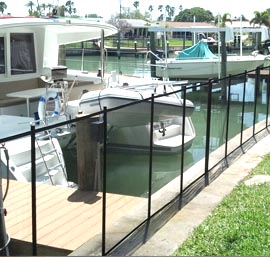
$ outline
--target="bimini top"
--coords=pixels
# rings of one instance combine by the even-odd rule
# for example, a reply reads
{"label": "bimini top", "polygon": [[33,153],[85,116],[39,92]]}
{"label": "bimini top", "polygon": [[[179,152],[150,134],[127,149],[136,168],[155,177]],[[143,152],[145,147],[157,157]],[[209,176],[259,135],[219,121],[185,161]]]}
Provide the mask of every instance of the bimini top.
{"label": "bimini top", "polygon": [[217,56],[213,54],[209,48],[207,43],[201,40],[196,44],[191,47],[179,52],[176,58],[177,60],[188,59],[209,59],[218,58]]}

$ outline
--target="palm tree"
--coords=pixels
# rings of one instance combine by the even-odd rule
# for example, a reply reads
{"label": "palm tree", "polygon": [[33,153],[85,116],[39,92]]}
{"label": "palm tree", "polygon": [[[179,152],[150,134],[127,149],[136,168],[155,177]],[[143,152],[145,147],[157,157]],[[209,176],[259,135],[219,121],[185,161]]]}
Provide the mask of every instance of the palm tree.
{"label": "palm tree", "polygon": [[163,10],[163,5],[159,5],[158,8],[158,9],[161,13]]}
{"label": "palm tree", "polygon": [[30,16],[33,15],[33,8],[35,5],[33,1],[30,1],[25,5],[28,9],[29,7],[28,12]]}
{"label": "palm tree", "polygon": [[139,1],[134,1],[133,6],[137,9],[139,6]]}
{"label": "palm tree", "polygon": [[42,8],[43,14],[44,15],[46,15],[46,9],[47,5],[44,3],[43,2],[40,6],[41,10]]}
{"label": "palm tree", "polygon": [[[270,15],[268,11],[258,12],[260,11],[255,11],[254,13],[255,17],[250,20],[250,24],[253,24],[254,27],[256,24],[260,26],[262,25],[266,25],[264,26],[269,27],[270,25]],[[261,44],[261,33],[257,33],[256,42],[256,46],[257,50],[261,47],[259,47]]]}
{"label": "palm tree", "polygon": [[158,11],[159,10],[161,14],[158,18],[159,21],[163,21],[164,15],[162,12],[163,12],[163,5],[159,5],[158,7]]}
{"label": "palm tree", "polygon": [[183,8],[183,6],[181,4],[179,7],[179,11],[182,12]]}
{"label": "palm tree", "polygon": [[0,13],[1,11],[2,15],[7,7],[6,3],[4,2],[0,2]]}
{"label": "palm tree", "polygon": [[53,9],[53,5],[49,3],[49,5],[48,3],[46,7],[48,8],[48,13],[51,14],[51,9]]}
{"label": "palm tree", "polygon": [[69,0],[69,1],[66,2],[65,7],[65,11],[69,13],[70,16],[72,13],[76,13],[76,8],[74,8],[74,2]]}
{"label": "palm tree", "polygon": [[231,16],[229,13],[225,13],[225,14],[222,15],[224,16],[218,15],[216,16],[215,21],[215,25],[218,25],[220,27],[226,27],[226,23],[228,22],[232,23]]}
{"label": "palm tree", "polygon": [[166,13],[167,11],[168,20],[172,20],[172,18],[174,15],[175,11],[175,7],[171,7],[170,5],[166,5],[165,7]]}
{"label": "palm tree", "polygon": [[254,13],[255,17],[250,20],[250,24],[253,24],[254,27],[257,23],[259,26],[264,25],[268,27],[270,26],[270,19],[269,12],[265,11],[262,12],[256,11]]}
{"label": "palm tree", "polygon": [[40,5],[38,0],[36,0],[37,2],[37,12],[39,15],[39,16],[43,15],[41,13],[41,10]]}

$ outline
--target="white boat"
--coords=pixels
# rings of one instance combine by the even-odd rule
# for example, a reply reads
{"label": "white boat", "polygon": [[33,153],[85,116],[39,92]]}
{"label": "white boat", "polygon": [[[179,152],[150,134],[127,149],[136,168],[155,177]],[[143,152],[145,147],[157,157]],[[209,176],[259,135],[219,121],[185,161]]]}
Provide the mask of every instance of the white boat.
{"label": "white boat", "polygon": [[[42,94],[38,94],[37,89],[45,88],[45,84],[39,77],[46,76],[55,79],[65,79],[70,82],[77,80],[70,96],[69,100],[80,98],[81,91],[86,88],[91,90],[99,87],[104,82],[102,77],[98,76],[98,71],[92,73],[85,71],[65,69],[67,67],[59,65],[59,61],[64,53],[60,51],[61,46],[71,43],[80,42],[93,39],[100,39],[102,35],[109,36],[116,33],[117,29],[113,26],[105,23],[73,19],[66,19],[24,18],[0,18],[0,57],[0,96],[0,114],[11,114],[21,116],[32,115],[37,109],[37,105],[38,101],[33,101],[38,99]],[[30,90],[27,95],[20,91]],[[25,101],[28,105],[28,108],[23,108]]]}
{"label": "white boat", "polygon": [[[148,147],[144,142],[139,143],[133,135],[143,133],[146,138],[150,136],[149,124],[150,120],[150,101],[146,98],[152,94],[159,95],[155,100],[155,112],[154,146],[160,146],[159,150],[170,152],[181,150],[182,116],[183,111],[182,100],[174,94],[165,96],[159,94],[170,93],[172,89],[164,82],[160,85],[158,81],[131,77],[121,76],[116,77],[114,73],[105,78],[92,73],[70,70],[63,66],[58,66],[59,50],[60,45],[94,39],[111,35],[117,32],[116,28],[108,24],[80,20],[60,19],[12,18],[10,19],[0,19],[0,53],[3,57],[0,61],[0,118],[7,126],[2,127],[0,141],[4,142],[5,137],[30,130],[30,122],[34,122],[34,114],[38,113],[42,124],[57,123],[64,120],[68,117],[73,118],[82,110],[86,115],[102,110],[102,107],[113,108],[125,104],[145,99],[145,103],[135,104],[137,108],[129,108],[113,111],[108,115],[111,145],[117,146],[116,137],[121,138],[118,145],[134,146],[135,148]],[[64,186],[70,185],[67,176],[64,158],[59,143],[71,131],[65,130],[51,136],[51,131],[36,136],[36,171],[37,181]],[[5,142],[5,146],[10,154],[10,164],[6,161],[3,154],[1,154],[1,165],[10,170],[12,178],[22,181],[30,182],[31,166],[30,153],[30,136],[10,142]],[[190,117],[194,107],[192,103],[186,100],[186,115],[187,137],[185,137],[185,146],[189,148],[195,136],[195,132]],[[54,105],[53,115],[46,111],[45,107],[52,96]],[[99,106],[88,107],[98,99]],[[131,135],[126,141],[122,135]],[[85,90],[90,92],[82,95]],[[17,128],[14,132],[11,128]]]}
{"label": "white boat", "polygon": [[[166,76],[173,79],[200,79],[219,78],[221,71],[221,58],[213,54],[208,47],[207,43],[202,40],[195,45],[191,47],[179,52],[175,58],[168,58],[156,60],[156,73],[157,77],[162,77]],[[242,73],[246,71],[254,70],[255,68],[264,64],[268,59],[269,61],[269,56],[267,56],[254,52],[249,55],[227,55],[227,75],[234,75]]]}
{"label": "white boat", "polygon": [[[72,186],[75,184],[68,181],[64,158],[60,145],[57,139],[50,136],[49,133],[40,133],[36,135],[35,145],[36,159],[36,182],[62,186]],[[23,182],[31,182],[31,170],[32,166],[31,159],[31,136],[25,136],[17,139],[5,141],[1,143],[1,165],[2,177],[17,180]],[[1,124],[0,131],[1,137],[0,139],[10,137],[25,132],[29,132],[30,123],[34,122],[34,119],[30,117],[23,117],[11,115],[0,115],[0,120]]]}
{"label": "white boat", "polygon": [[[136,79],[132,79],[130,85],[125,78],[124,83],[119,82],[113,87],[109,87],[96,91],[86,92],[78,101],[74,101],[77,106],[77,112],[81,112],[87,114],[91,114],[101,112],[105,106],[108,108],[107,117],[107,121],[109,126],[108,137],[108,145],[109,149],[118,150],[126,150],[140,152],[149,151],[149,142],[151,131],[150,125],[151,115],[151,96],[153,96],[153,148],[155,152],[162,153],[170,153],[182,151],[182,138],[183,112],[185,116],[184,149],[186,150],[191,146],[196,134],[192,123],[191,116],[194,110],[194,106],[192,102],[188,100],[185,101],[185,114],[183,107],[183,100],[175,91],[172,82],[166,81],[148,81],[140,80],[136,83]],[[119,108],[119,106],[125,106],[124,108]],[[178,81],[178,85],[183,84]]]}
{"label": "white boat", "polygon": [[[86,88],[89,89],[99,87],[103,84],[102,77],[85,72],[70,70],[67,71],[66,67],[58,65],[59,53],[59,46],[71,43],[94,39],[100,39],[102,35],[107,36],[117,33],[117,29],[111,25],[99,22],[93,22],[82,20],[65,19],[21,18],[0,18],[0,116],[1,126],[0,130],[1,150],[1,166],[4,176],[9,175],[10,178],[25,182],[31,181],[31,151],[30,136],[26,136],[22,138],[4,141],[5,137],[10,137],[21,133],[30,131],[30,123],[34,121],[34,113],[38,113],[39,100],[42,95],[46,97],[48,92],[47,83],[42,80],[41,77],[50,77],[54,82],[65,79],[62,84],[68,91],[68,85],[76,79],[76,88],[74,87],[69,97],[76,99],[80,96],[82,90]],[[62,186],[74,186],[68,181],[65,162],[58,138],[51,135],[51,131],[45,131],[45,133],[37,134],[35,143],[36,153],[36,181],[38,182]],[[66,117],[56,115],[54,122],[60,122]],[[65,132],[61,132],[56,135],[61,138]],[[54,92],[58,92],[64,88],[57,88]]]}
{"label": "white boat", "polygon": [[[133,78],[130,85],[126,77],[123,84],[118,82],[118,85],[111,87],[107,87],[103,89],[89,92],[83,94],[79,101],[78,111],[81,111],[85,113],[93,113],[102,111],[105,106],[110,109],[123,105],[128,105],[125,107],[108,113],[108,123],[113,126],[122,127],[128,127],[149,124],[150,120],[151,106],[151,96],[154,95],[154,109],[153,122],[162,122],[171,119],[179,118],[183,113],[183,102],[179,95],[174,92],[173,83],[168,81],[148,80],[144,80],[140,79],[139,81]],[[192,101],[186,100],[185,114],[187,117],[191,116],[194,108]]]}

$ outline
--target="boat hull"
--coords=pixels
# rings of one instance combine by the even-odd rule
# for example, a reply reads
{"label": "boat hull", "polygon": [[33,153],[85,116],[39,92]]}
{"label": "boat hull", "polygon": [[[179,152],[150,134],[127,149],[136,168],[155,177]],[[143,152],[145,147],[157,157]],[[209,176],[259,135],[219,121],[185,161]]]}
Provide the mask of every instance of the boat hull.
{"label": "boat hull", "polygon": [[[182,60],[172,59],[169,58],[166,65],[165,60],[161,60],[156,62],[157,65],[156,70],[156,76],[161,77],[167,76],[170,78],[193,79],[202,79],[217,78],[220,76],[221,68],[221,63],[218,58],[208,59]],[[261,55],[257,56],[227,56],[227,75],[233,75],[242,73],[246,71],[252,70],[259,66],[263,65],[265,62],[265,56]],[[167,66],[167,70],[165,67]]]}
{"label": "boat hull", "polygon": [[[141,92],[121,89],[109,88],[101,91],[90,92],[83,95],[79,104],[80,106],[80,110],[88,114],[97,113],[104,110],[104,106],[108,108],[107,119],[109,124],[118,127],[128,127],[149,124],[151,120],[151,99],[149,98],[152,94],[144,94]],[[160,122],[180,117],[183,115],[183,104],[181,99],[177,97],[161,96],[154,99],[153,118],[154,122]],[[186,108],[185,114],[187,117],[191,115],[194,109],[193,103],[186,99]],[[124,109],[122,105],[126,105]]]}
{"label": "boat hull", "polygon": [[[184,152],[190,148],[195,137],[195,130],[192,122],[190,117],[185,118],[185,123],[184,147],[182,149],[182,117],[170,120],[164,123],[154,123],[153,134],[153,144],[152,146],[155,153],[165,154],[178,153],[184,149]],[[141,125],[141,126],[118,128],[110,130],[108,134],[108,149],[114,151],[125,151],[141,153],[150,151],[150,125]]]}

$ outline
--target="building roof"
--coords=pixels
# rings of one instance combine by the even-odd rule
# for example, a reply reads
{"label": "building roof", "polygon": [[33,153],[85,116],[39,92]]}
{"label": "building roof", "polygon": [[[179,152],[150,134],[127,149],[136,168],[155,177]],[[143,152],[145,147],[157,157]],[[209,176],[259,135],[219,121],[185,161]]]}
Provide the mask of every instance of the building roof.
{"label": "building roof", "polygon": [[179,22],[167,21],[165,22],[154,22],[156,23],[152,25],[162,26],[171,27],[217,27],[212,24],[214,23],[202,22]]}

